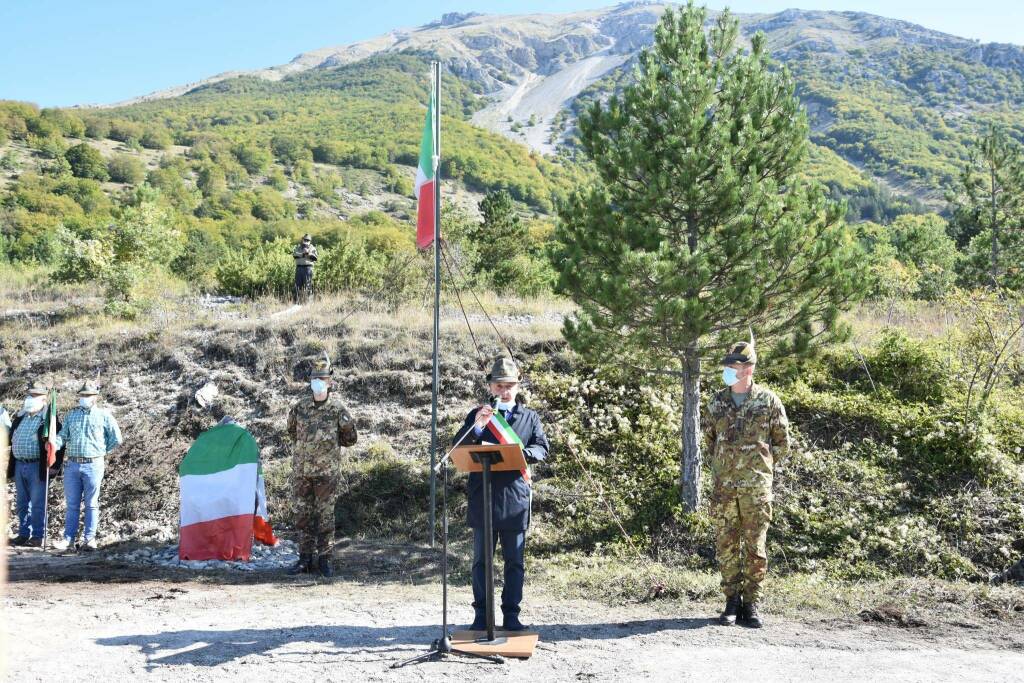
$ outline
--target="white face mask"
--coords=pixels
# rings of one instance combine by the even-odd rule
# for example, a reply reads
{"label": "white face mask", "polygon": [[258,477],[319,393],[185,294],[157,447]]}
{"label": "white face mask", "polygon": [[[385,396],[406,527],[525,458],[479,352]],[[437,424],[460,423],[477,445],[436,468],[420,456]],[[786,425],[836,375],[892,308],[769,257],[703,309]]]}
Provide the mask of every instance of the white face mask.
{"label": "white face mask", "polygon": [[27,396],[23,403],[23,411],[30,413],[34,413],[41,409],[45,404],[45,396]]}
{"label": "white face mask", "polygon": [[97,397],[95,396],[85,396],[79,398],[79,406],[85,409],[90,409],[95,405]]}
{"label": "white face mask", "polygon": [[514,407],[515,403],[514,401],[510,402],[503,402],[499,400],[496,403],[496,409],[499,410],[509,411]]}
{"label": "white face mask", "polygon": [[736,369],[729,367],[723,369],[722,377],[723,381],[726,385],[731,387],[736,384],[739,380],[738,374]]}
{"label": "white face mask", "polygon": [[314,379],[310,381],[310,386],[312,391],[315,396],[322,396],[327,393],[328,388],[326,381],[319,379]]}

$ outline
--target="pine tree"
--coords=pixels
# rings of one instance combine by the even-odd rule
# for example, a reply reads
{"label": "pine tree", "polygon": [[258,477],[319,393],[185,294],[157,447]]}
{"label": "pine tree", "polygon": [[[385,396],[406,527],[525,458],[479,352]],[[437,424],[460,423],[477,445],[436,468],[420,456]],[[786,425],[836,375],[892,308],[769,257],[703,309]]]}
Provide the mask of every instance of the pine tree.
{"label": "pine tree", "polygon": [[838,318],[843,307],[862,294],[857,248],[842,220],[846,208],[828,201],[826,190],[803,176],[808,127],[788,72],[774,68],[766,52],[764,35],[756,35],[748,52],[738,42],[738,22],[725,11],[706,35],[706,10],[689,3],[685,9],[666,11],[656,29],[654,47],[640,55],[633,84],[605,104],[595,103],[579,120],[579,143],[596,168],[598,180],[588,191],[574,195],[561,210],[553,259],[559,274],[558,289],[578,302],[578,315],[564,326],[566,337],[585,357],[648,373],[668,373],[681,379],[683,389],[681,479],[682,502],[691,511],[700,504],[700,380],[703,357],[721,358],[724,343],[746,338],[748,326],[757,332],[758,341],[773,340],[777,351],[806,350],[811,343],[843,331]]}
{"label": "pine tree", "polygon": [[1020,266],[1024,253],[1024,151],[1000,128],[992,127],[975,142],[956,189],[947,197],[953,206],[953,231],[961,247],[966,247],[967,255],[963,262],[962,275],[965,285],[983,284],[993,288],[1006,287],[1017,290],[1024,288],[1024,272]]}

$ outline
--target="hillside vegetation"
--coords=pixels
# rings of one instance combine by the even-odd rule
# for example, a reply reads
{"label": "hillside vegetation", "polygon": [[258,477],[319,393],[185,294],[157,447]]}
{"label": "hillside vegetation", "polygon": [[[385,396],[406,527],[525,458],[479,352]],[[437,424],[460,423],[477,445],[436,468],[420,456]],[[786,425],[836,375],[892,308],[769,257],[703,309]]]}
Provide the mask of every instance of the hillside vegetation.
{"label": "hillside vegetation", "polygon": [[[340,368],[336,379],[364,437],[346,464],[346,488],[337,508],[337,527],[349,535],[419,542],[425,540],[432,258],[414,248],[412,181],[427,97],[428,53],[396,53],[306,71],[272,82],[249,76],[208,84],[179,97],[95,110],[40,109],[28,103],[0,102],[0,345],[5,350],[0,395],[9,409],[30,378],[60,387],[65,406],[77,381],[98,375],[127,435],[121,456],[112,460],[104,502],[112,537],[165,539],[174,533],[176,465],[191,439],[215,419],[230,413],[255,432],[265,455],[275,523],[291,524],[284,410],[303,390],[311,361],[326,351]],[[982,582],[1014,562],[1024,548],[1022,330],[1024,166],[1018,110],[1020,69],[1013,50],[974,57],[954,50],[936,73],[920,65],[931,56],[881,35],[871,48],[813,43],[786,56],[812,129],[807,161],[794,172],[829,185],[832,200],[847,199],[849,230],[838,204],[815,200],[864,269],[864,302],[833,320],[853,333],[845,343],[791,357],[765,344],[759,377],[779,393],[793,418],[796,449],[780,470],[769,553],[779,574],[797,582],[935,578]],[[445,74],[443,152],[445,247],[441,379],[443,432],[451,435],[469,407],[484,399],[480,379],[487,356],[505,351],[481,320],[477,292],[526,370],[528,396],[550,427],[553,457],[536,470],[534,552],[574,590],[632,598],[714,594],[712,527],[705,508],[685,514],[678,495],[681,388],[658,377],[630,372],[612,355],[590,363],[569,349],[561,331],[576,309],[552,293],[559,264],[554,225],[564,198],[592,182],[589,162],[571,147],[550,159],[466,121],[485,104],[481,84],[464,71]],[[291,246],[308,231],[321,249],[314,303],[297,311],[284,307],[291,291]],[[575,106],[586,107],[625,84],[629,72],[620,70],[585,91]],[[211,415],[198,410],[190,397],[208,380],[217,381],[223,398]],[[886,29],[872,19],[826,14],[825,18],[864,32]],[[817,15],[782,13],[765,31],[782,31]],[[705,367],[702,400],[718,387],[714,364]],[[996,616],[1019,619],[1019,594]],[[454,515],[465,512],[460,483]],[[959,116],[965,97],[978,105]]]}

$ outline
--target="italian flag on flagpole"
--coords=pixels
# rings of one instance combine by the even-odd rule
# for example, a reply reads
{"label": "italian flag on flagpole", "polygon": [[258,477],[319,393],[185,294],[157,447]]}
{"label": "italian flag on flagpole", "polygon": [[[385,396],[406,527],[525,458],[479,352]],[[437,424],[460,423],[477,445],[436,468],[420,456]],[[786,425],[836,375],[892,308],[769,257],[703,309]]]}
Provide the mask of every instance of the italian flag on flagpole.
{"label": "italian flag on flagpole", "polygon": [[[501,444],[517,444],[525,449],[525,445],[506,420],[499,412],[495,411],[492,415],[490,420],[485,427],[485,431],[491,436],[496,443]],[[529,468],[521,470],[521,474],[528,483],[531,482],[531,476]]]}
{"label": "italian flag on flagpole", "polygon": [[417,230],[417,244],[419,248],[424,249],[430,247],[433,241],[435,232],[435,172],[434,161],[436,150],[434,135],[434,99],[437,94],[432,92],[431,99],[427,109],[415,182],[415,191],[418,201]]}

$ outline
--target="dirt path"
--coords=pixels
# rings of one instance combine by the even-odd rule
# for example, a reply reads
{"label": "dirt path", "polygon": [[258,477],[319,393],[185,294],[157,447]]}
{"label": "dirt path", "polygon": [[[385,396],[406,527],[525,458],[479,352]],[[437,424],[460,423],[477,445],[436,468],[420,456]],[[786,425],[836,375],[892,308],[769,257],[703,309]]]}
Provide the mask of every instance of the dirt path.
{"label": "dirt path", "polygon": [[[11,681],[117,681],[144,678],[165,681],[310,681],[499,680],[514,677],[532,681],[679,680],[709,681],[745,679],[767,681],[833,681],[1018,680],[1024,667],[1024,639],[1020,634],[986,630],[903,629],[815,617],[803,622],[775,620],[763,631],[717,627],[702,604],[681,603],[616,607],[535,593],[529,595],[523,613],[541,632],[541,643],[533,659],[496,665],[455,661],[391,670],[390,664],[422,650],[438,634],[440,589],[436,584],[382,583],[345,579],[322,582],[276,575],[199,577],[185,572],[114,567],[93,556],[50,559],[23,555],[10,558],[8,595],[5,600],[6,657]],[[468,589],[459,586],[452,591],[453,620],[462,624],[470,618]]]}

